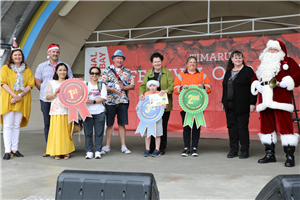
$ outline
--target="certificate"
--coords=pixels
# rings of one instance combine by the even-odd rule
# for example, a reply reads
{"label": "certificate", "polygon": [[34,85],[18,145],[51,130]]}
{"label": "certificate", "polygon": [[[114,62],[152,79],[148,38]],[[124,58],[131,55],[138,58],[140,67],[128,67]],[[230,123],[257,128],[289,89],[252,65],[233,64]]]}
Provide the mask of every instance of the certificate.
{"label": "certificate", "polygon": [[162,96],[161,96],[158,94],[152,94],[154,95],[149,95],[150,105],[152,107],[159,106],[163,104],[168,104],[169,102],[168,103],[168,98],[167,94],[165,94]]}

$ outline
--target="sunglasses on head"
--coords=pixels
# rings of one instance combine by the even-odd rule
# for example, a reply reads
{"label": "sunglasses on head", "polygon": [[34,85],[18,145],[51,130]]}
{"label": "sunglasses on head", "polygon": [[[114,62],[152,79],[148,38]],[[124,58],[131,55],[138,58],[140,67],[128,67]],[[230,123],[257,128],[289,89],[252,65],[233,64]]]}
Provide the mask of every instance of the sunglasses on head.
{"label": "sunglasses on head", "polygon": [[100,73],[91,72],[90,75],[100,75]]}

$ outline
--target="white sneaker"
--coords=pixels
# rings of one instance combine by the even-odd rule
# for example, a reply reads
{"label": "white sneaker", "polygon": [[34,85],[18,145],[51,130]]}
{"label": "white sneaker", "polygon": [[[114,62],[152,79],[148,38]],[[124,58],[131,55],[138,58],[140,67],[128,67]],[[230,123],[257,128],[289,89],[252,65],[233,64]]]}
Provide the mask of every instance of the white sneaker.
{"label": "white sneaker", "polygon": [[85,159],[92,159],[93,157],[93,152],[87,152],[86,155]]}
{"label": "white sneaker", "polygon": [[110,148],[110,146],[106,146],[102,147],[102,149],[101,154],[105,154],[111,151]]}
{"label": "white sneaker", "polygon": [[131,152],[124,144],[121,148],[121,152],[126,154],[130,154]]}
{"label": "white sneaker", "polygon": [[101,153],[98,151],[96,151],[95,154],[95,159],[101,159]]}

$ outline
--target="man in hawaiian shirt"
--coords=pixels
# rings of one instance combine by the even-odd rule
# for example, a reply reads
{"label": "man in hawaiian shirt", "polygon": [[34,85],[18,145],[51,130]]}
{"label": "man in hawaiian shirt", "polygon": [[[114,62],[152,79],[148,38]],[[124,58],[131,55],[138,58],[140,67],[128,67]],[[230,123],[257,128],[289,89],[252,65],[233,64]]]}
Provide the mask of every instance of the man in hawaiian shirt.
{"label": "man in hawaiian shirt", "polygon": [[102,81],[106,84],[107,90],[106,113],[107,124],[106,135],[106,145],[102,149],[102,154],[108,153],[110,150],[110,146],[111,140],[114,121],[116,114],[119,128],[119,134],[121,142],[121,152],[128,154],[132,152],[126,147],[125,142],[126,132],[125,125],[128,125],[128,106],[129,108],[128,91],[133,90],[135,86],[133,78],[131,71],[123,66],[123,61],[126,59],[121,50],[116,50],[113,56],[112,55],[113,65],[109,66],[104,69],[102,77]]}

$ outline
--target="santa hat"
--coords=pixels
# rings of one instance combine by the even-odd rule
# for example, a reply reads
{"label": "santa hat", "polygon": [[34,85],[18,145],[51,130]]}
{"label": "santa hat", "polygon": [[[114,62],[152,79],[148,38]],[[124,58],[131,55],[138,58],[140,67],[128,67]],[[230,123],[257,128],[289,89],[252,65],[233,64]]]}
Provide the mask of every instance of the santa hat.
{"label": "santa hat", "polygon": [[[49,52],[50,51],[55,49],[60,50],[60,48],[58,44],[53,44],[52,42],[48,47],[47,51]],[[49,56],[47,56],[47,59],[49,59]]]}
{"label": "santa hat", "polygon": [[282,41],[278,40],[269,40],[267,44],[267,49],[272,48],[279,50],[279,51],[282,50],[285,54],[284,60],[282,60],[283,66],[282,66],[284,70],[287,70],[289,67],[287,63],[287,52],[285,44]]}
{"label": "santa hat", "polygon": [[47,51],[50,51],[55,49],[60,50],[60,49],[59,45],[55,44],[54,45],[53,43],[49,45]]}
{"label": "santa hat", "polygon": [[149,77],[148,80],[147,84],[147,88],[151,87],[150,86],[151,84],[152,86],[152,84],[157,86],[158,88],[160,85],[160,83],[154,78]]}
{"label": "santa hat", "polygon": [[15,36],[13,39],[13,44],[11,48],[11,51],[19,49],[20,50],[21,50],[16,41],[16,40]]}

